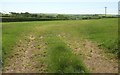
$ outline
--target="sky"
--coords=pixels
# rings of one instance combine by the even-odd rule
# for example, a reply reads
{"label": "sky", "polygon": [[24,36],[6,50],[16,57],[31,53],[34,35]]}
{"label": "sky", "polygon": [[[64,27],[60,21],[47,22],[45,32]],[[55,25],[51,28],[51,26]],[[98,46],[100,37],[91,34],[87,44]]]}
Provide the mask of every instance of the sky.
{"label": "sky", "polygon": [[104,14],[105,9],[103,8],[106,7],[107,7],[107,14],[118,14],[118,1],[120,0],[1,0],[0,3],[0,12],[8,13],[9,12],[23,12],[38,13],[52,13],[67,14]]}

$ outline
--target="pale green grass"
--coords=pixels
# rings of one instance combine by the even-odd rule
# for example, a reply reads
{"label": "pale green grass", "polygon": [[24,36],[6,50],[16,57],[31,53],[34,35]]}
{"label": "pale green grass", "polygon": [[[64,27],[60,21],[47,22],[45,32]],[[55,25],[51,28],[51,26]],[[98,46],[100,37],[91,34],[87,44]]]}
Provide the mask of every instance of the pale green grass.
{"label": "pale green grass", "polygon": [[[16,44],[19,39],[22,38],[23,35],[27,35],[28,34],[33,33],[38,36],[41,35],[49,35],[47,34],[57,35],[61,33],[64,33],[69,34],[75,37],[86,39],[88,39],[90,40],[98,43],[100,47],[108,49],[108,52],[113,52],[111,53],[117,54],[118,52],[118,22],[117,18],[113,18],[111,19],[90,20],[79,20],[57,21],[43,21],[25,22],[13,22],[3,23],[3,27],[2,38],[3,38],[2,43],[3,55],[3,59],[7,58],[10,53],[12,53],[13,48]],[[69,54],[67,55],[71,55],[72,59],[76,59],[74,61],[74,63],[82,62],[81,61],[77,61],[79,60],[71,54],[70,49],[64,43],[54,36],[51,36],[51,38],[47,40],[49,44],[48,47],[49,49],[47,50],[51,50],[52,53],[57,55],[55,55],[52,56],[50,52],[50,56],[51,60],[54,59],[52,62],[54,66],[50,72],[58,72],[59,68],[60,70],[60,72],[69,72],[74,69],[73,66],[69,66],[69,69],[67,66],[67,69],[63,67],[62,69],[61,66],[55,67],[59,64],[66,63],[69,57],[65,54],[66,56],[66,58],[60,57],[56,57],[58,56],[57,53],[63,54],[63,52],[61,50],[62,47],[62,50],[66,50],[66,52],[64,52]],[[57,62],[59,60],[55,59],[58,58],[63,59],[61,63]],[[60,50],[58,52],[54,53],[55,49],[56,50]],[[56,41],[55,43],[51,43],[52,41],[50,40]],[[72,40],[72,37],[70,37],[68,38]],[[81,66],[82,63],[78,65]],[[73,63],[69,64],[72,65]],[[85,69],[83,68],[82,68],[83,70]],[[76,72],[78,70],[74,71]],[[58,40],[58,44],[57,42]]]}

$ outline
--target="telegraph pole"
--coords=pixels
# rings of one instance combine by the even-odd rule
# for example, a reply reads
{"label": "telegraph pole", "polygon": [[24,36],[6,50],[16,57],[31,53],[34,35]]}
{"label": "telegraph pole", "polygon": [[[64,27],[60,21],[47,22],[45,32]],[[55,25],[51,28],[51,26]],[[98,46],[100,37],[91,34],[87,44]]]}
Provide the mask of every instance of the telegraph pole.
{"label": "telegraph pole", "polygon": [[105,7],[105,16],[106,18],[107,11],[107,7]]}

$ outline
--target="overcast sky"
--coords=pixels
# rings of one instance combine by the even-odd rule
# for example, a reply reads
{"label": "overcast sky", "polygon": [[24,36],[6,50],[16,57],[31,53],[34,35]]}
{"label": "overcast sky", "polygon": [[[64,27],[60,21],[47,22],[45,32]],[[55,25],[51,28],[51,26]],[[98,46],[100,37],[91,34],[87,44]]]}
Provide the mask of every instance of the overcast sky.
{"label": "overcast sky", "polygon": [[38,13],[54,13],[69,14],[104,14],[104,7],[107,7],[107,13],[110,14],[117,14],[118,12],[118,1],[120,0],[1,0],[0,3],[0,11],[3,12],[23,12]]}

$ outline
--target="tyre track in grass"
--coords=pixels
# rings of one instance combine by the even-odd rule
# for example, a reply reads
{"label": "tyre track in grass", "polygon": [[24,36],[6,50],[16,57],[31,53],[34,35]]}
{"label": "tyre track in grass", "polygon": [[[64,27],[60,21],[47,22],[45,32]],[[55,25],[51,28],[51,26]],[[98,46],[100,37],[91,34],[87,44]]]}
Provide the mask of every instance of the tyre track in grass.
{"label": "tyre track in grass", "polygon": [[[73,51],[73,55],[74,53],[77,57],[78,56],[82,57],[82,59],[85,64],[89,70],[93,73],[118,73],[118,64],[117,57],[109,53],[106,53],[105,54],[104,49],[100,49],[97,45],[97,44],[94,43],[85,39],[75,38],[72,36],[68,34],[62,33],[57,35],[59,36],[57,37],[60,37],[62,41],[63,40]],[[107,57],[107,54],[109,54],[110,57]]]}
{"label": "tyre track in grass", "polygon": [[5,60],[8,62],[7,65],[6,64],[3,68],[3,73],[46,73],[47,71],[47,66],[45,62],[46,56],[46,52],[45,48],[46,46],[44,42],[43,43],[43,38],[37,37],[33,36],[35,35],[30,34],[30,35],[24,37],[24,39],[19,40],[15,47],[13,49],[13,54]]}

